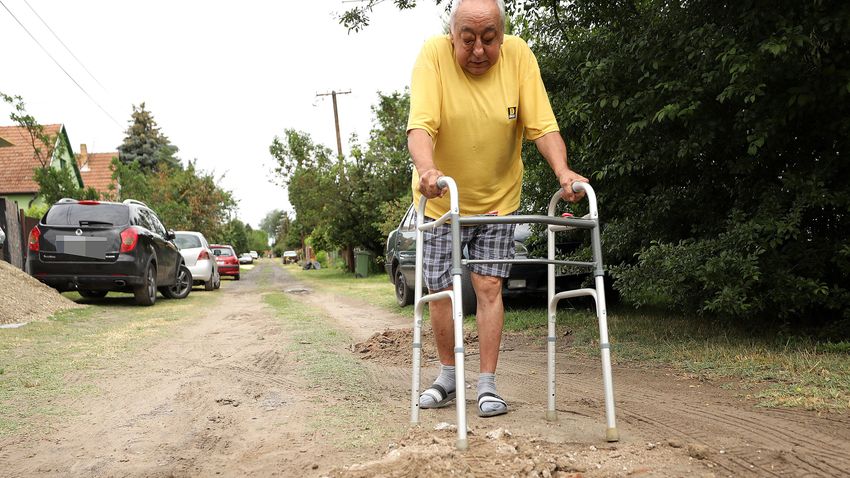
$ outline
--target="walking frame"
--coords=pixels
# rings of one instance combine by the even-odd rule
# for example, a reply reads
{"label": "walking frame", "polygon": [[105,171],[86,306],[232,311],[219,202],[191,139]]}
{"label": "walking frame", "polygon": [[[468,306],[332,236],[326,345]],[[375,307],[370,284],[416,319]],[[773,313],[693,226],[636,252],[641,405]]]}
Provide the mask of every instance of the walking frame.
{"label": "walking frame", "polygon": [[[464,450],[468,447],[467,434],[463,334],[462,285],[462,265],[476,263],[525,263],[547,265],[548,271],[547,303],[548,329],[547,347],[548,383],[548,400],[545,418],[549,421],[557,421],[555,405],[555,375],[556,311],[559,300],[591,295],[595,302],[599,328],[607,429],[606,440],[610,442],[619,441],[619,433],[616,426],[603,273],[599,221],[595,192],[589,184],[575,181],[571,186],[575,192],[585,191],[591,213],[581,218],[555,216],[555,209],[561,197],[562,188],[551,197],[546,215],[477,216],[460,217],[457,185],[451,177],[441,177],[436,184],[442,188],[448,187],[450,196],[450,210],[433,222],[424,223],[425,197],[420,198],[416,218],[415,288],[411,402],[411,425],[419,425],[419,408],[421,353],[421,331],[424,306],[428,302],[445,299],[452,300],[452,315],[454,327],[457,427],[457,449]],[[548,259],[467,260],[461,258],[460,227],[464,225],[536,223],[547,225]],[[452,289],[422,296],[424,231],[448,222],[451,226],[452,248]],[[555,260],[555,232],[571,229],[587,229],[591,234],[592,262]],[[584,288],[555,293],[555,265],[585,268],[593,271],[596,289]]]}

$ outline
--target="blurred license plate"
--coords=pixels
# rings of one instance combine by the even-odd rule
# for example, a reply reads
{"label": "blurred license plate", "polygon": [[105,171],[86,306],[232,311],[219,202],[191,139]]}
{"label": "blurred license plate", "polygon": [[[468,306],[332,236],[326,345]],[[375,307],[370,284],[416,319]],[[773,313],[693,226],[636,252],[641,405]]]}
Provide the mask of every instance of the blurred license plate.
{"label": "blurred license plate", "polygon": [[59,236],[57,243],[58,252],[65,254],[80,256],[103,260],[105,257],[107,246],[107,239],[100,237],[70,236]]}

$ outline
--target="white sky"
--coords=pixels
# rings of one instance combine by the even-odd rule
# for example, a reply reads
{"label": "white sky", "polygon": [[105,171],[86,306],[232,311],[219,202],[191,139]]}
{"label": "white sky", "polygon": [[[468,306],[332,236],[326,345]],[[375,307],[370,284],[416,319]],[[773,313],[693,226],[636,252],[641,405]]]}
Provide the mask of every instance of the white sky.
{"label": "white sky", "polygon": [[[255,227],[272,208],[291,210],[284,190],[269,183],[273,161],[267,150],[275,135],[281,136],[287,127],[309,132],[315,141],[337,150],[331,97],[316,98],[316,92],[352,90],[351,94],[338,96],[343,152],[348,155],[348,138],[352,132],[366,139],[372,123],[370,106],[377,102],[377,91],[389,93],[408,86],[412,66],[423,40],[442,31],[442,9],[429,0],[421,0],[414,10],[398,11],[389,0],[374,9],[371,25],[361,32],[348,34],[335,16],[355,4],[335,0],[263,1],[228,2],[191,0],[130,2],[109,0],[0,0],[117,123],[99,109],[54,63],[1,5],[0,10],[0,92],[22,96],[30,114],[43,124],[64,123],[75,152],[83,142],[90,152],[116,151],[128,125],[132,106],[145,102],[164,134],[180,149],[179,157],[185,161],[197,158],[199,168],[224,176],[221,185],[232,191],[239,202],[238,217]],[[34,14],[28,3],[102,85],[102,87],[81,67]],[[5,103],[0,104],[0,124],[10,125],[9,108]]]}

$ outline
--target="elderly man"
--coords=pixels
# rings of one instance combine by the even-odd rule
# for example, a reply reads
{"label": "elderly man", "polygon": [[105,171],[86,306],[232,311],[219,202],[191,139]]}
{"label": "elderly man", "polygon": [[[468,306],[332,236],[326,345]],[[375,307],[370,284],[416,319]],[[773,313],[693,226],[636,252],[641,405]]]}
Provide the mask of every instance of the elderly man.
{"label": "elderly man", "polygon": [[[568,201],[578,201],[584,193],[574,193],[570,185],[575,181],[588,181],[568,167],[565,145],[547,97],[535,57],[522,39],[504,33],[505,13],[503,0],[454,0],[450,15],[450,34],[431,38],[422,48],[413,71],[411,87],[411,106],[408,124],[408,147],[415,167],[412,182],[415,202],[422,195],[429,199],[425,215],[433,220],[449,210],[449,199],[437,184],[437,179],[444,175],[453,177],[458,183],[461,215],[509,215],[519,209],[523,170],[521,151],[523,137],[533,141],[556,175]],[[470,264],[469,268],[478,303],[476,314],[480,351],[480,370],[478,386],[478,415],[484,417],[500,415],[508,411],[507,403],[497,393],[495,379],[504,315],[501,295],[503,278],[508,276],[509,264]],[[451,304],[447,299],[430,303],[430,316],[441,364],[440,376],[420,396],[420,408],[435,408],[447,405],[455,396],[455,385]],[[481,225],[462,228],[462,240],[467,247],[471,259],[513,259],[513,225]],[[451,288],[450,226],[444,225],[426,234],[424,256],[426,286],[433,292]]]}

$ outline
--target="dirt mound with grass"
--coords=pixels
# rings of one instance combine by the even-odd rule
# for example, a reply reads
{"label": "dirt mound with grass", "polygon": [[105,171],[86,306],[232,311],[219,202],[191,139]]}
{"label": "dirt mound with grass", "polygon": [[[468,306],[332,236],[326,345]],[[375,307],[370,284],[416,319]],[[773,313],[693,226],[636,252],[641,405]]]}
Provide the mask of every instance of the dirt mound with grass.
{"label": "dirt mound with grass", "polygon": [[[397,365],[401,364],[412,365],[412,355],[413,329],[388,329],[383,332],[373,334],[370,338],[352,346],[352,351],[357,354],[364,360],[373,360],[385,364]],[[433,334],[430,328],[422,328],[422,363],[437,359],[437,352],[433,338]],[[478,350],[478,337],[476,333],[467,332],[464,341],[467,354],[475,354]]]}
{"label": "dirt mound with grass", "polygon": [[0,324],[21,323],[46,320],[52,315],[63,310],[84,307],[64,297],[54,290],[8,263],[0,260]]}
{"label": "dirt mound with grass", "polygon": [[416,477],[424,478],[452,476],[495,476],[576,478],[584,476],[686,476],[689,470],[674,464],[673,456],[682,453],[665,443],[636,443],[601,446],[550,442],[542,438],[517,435],[502,427],[468,435],[469,446],[467,451],[461,452],[455,448],[456,430],[453,425],[442,423],[433,431],[413,428],[400,443],[390,444],[388,452],[378,460],[334,469],[326,475],[331,478]]}

